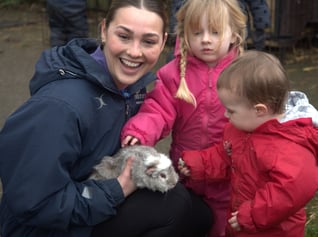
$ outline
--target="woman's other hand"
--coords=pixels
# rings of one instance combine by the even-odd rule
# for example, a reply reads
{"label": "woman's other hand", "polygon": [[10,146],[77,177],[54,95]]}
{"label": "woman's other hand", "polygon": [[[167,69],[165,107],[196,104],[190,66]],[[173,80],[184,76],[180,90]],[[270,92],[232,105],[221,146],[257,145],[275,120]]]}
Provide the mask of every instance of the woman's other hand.
{"label": "woman's other hand", "polygon": [[128,158],[124,169],[117,179],[121,186],[125,197],[126,197],[136,190],[137,189],[136,185],[131,178],[131,170],[133,159],[134,158]]}

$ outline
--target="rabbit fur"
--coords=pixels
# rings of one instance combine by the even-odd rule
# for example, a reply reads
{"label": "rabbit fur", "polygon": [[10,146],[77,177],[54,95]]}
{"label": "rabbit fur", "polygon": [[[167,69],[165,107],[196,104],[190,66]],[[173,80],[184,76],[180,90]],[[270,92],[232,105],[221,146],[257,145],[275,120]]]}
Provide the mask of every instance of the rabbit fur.
{"label": "rabbit fur", "polygon": [[132,146],[129,146],[122,148],[113,156],[105,156],[98,165],[94,166],[92,174],[89,178],[97,180],[106,179],[117,178],[124,168],[126,161],[129,157],[134,157],[131,171],[131,176],[133,180],[138,188],[146,188],[155,191],[166,192],[177,184],[179,178],[174,168],[170,159],[165,155],[159,152],[153,147],[141,145],[136,145]]}

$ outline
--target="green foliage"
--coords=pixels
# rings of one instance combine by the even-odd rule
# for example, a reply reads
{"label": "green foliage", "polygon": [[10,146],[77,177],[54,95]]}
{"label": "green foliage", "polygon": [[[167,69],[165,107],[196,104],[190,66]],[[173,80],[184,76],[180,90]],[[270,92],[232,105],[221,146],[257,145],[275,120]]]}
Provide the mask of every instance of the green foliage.
{"label": "green foliage", "polygon": [[306,205],[307,220],[305,232],[305,236],[308,237],[317,237],[318,235],[318,194]]}

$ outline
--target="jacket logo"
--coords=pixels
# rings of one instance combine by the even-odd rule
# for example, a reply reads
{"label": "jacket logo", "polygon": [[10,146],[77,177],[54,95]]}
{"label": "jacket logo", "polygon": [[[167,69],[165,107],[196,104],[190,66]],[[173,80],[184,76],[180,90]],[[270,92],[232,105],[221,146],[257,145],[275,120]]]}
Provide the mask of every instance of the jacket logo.
{"label": "jacket logo", "polygon": [[145,98],[146,94],[147,93],[143,93],[140,91],[138,92],[134,95],[134,97],[137,105],[138,104],[142,104]]}
{"label": "jacket logo", "polygon": [[104,94],[100,95],[99,97],[95,97],[95,98],[99,103],[99,105],[97,109],[101,109],[103,107],[107,105],[108,104],[104,102],[103,98]]}

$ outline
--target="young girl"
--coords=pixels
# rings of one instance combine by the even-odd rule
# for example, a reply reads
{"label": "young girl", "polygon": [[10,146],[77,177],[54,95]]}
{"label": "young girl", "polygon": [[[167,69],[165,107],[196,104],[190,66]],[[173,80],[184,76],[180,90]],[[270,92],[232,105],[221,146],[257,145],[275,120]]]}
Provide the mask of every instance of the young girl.
{"label": "young girl", "polygon": [[[227,120],[224,116],[225,110],[217,97],[216,88],[216,83],[220,73],[225,68],[242,52],[246,26],[246,19],[236,0],[194,0],[185,2],[177,14],[177,33],[181,44],[175,59],[160,69],[157,74],[158,78],[154,89],[148,95],[138,114],[129,120],[122,131],[122,146],[131,145],[138,143],[150,145],[154,145],[161,139],[165,137],[172,131],[172,142],[170,152],[170,156],[176,168],[178,160],[183,150],[206,148],[220,140],[223,128]],[[229,182],[220,182],[207,185],[203,182],[198,182],[193,188],[196,193],[202,195],[214,213],[215,224],[210,236],[223,236],[226,223],[226,209],[229,199]]]}
{"label": "young girl", "polygon": [[[255,51],[251,51],[240,57],[222,72],[217,84],[218,94],[226,109],[226,115],[229,119],[230,123],[225,126],[222,142],[209,148],[199,151],[185,151],[182,156],[186,166],[179,165],[180,172],[186,175],[191,175],[189,179],[211,183],[223,179],[231,179],[231,197],[229,227],[230,236],[245,237],[266,237],[270,236],[289,237],[304,237],[304,230],[306,219],[304,207],[311,198],[313,198],[318,188],[318,130],[314,125],[313,120],[304,111],[310,112],[312,108],[307,109],[305,103],[300,109],[299,113],[295,113],[296,118],[286,121],[284,114],[286,100],[288,96],[289,84],[286,74],[282,66],[276,58],[266,53]],[[303,118],[298,118],[301,113]]]}

